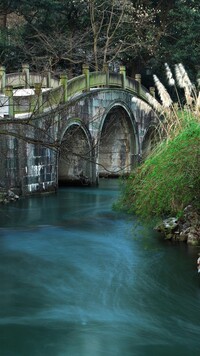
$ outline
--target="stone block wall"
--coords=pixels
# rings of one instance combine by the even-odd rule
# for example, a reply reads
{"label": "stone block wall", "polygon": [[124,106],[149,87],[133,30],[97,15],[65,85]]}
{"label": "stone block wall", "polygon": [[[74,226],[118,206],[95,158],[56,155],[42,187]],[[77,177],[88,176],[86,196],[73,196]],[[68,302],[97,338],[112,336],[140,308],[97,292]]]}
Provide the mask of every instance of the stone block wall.
{"label": "stone block wall", "polygon": [[33,139],[36,137],[33,128],[30,129],[25,126],[23,127],[19,125],[9,125],[9,131],[14,135],[0,135],[0,189],[13,190],[13,189],[19,194],[24,195],[49,191],[55,191],[57,188],[57,154],[55,150],[37,144],[33,144],[17,138],[18,137],[23,134],[23,130],[26,130],[27,136]]}
{"label": "stone block wall", "polygon": [[24,148],[26,159],[24,162],[22,182],[23,194],[30,194],[39,192],[50,191],[55,191],[57,188],[57,157],[56,152],[46,147],[43,147],[39,145],[28,144],[26,143]]}

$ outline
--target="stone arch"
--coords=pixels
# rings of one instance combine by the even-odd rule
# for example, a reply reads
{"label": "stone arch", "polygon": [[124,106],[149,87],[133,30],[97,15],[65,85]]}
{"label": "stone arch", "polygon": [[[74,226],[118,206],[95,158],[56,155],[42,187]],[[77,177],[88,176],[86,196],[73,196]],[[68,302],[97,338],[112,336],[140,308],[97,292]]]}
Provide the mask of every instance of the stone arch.
{"label": "stone arch", "polygon": [[90,185],[94,183],[94,177],[92,141],[90,134],[88,130],[79,119],[74,120],[69,120],[67,125],[63,131],[61,135],[60,144],[60,150],[58,160],[58,181],[60,185]]}
{"label": "stone arch", "polygon": [[98,171],[100,177],[117,177],[123,174],[129,174],[134,165],[138,162],[139,144],[137,130],[137,126],[133,115],[124,103],[120,102],[116,102],[112,106],[108,108],[104,115],[100,126],[98,144]]}

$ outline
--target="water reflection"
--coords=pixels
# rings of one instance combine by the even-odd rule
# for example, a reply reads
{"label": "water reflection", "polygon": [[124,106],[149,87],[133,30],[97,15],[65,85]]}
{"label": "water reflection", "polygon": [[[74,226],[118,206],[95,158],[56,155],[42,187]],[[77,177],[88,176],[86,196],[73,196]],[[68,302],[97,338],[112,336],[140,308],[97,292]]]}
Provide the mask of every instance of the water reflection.
{"label": "water reflection", "polygon": [[148,232],[148,238],[135,220],[135,222],[112,211],[111,207],[118,194],[118,188],[115,182],[103,181],[98,189],[62,189],[55,195],[26,199],[6,207],[2,213],[10,219],[2,218],[0,233],[0,275],[1,279],[0,302],[0,354],[4,356],[48,355],[90,356],[176,355],[196,355],[199,350],[200,291],[194,263],[194,253],[185,247],[165,245]]}

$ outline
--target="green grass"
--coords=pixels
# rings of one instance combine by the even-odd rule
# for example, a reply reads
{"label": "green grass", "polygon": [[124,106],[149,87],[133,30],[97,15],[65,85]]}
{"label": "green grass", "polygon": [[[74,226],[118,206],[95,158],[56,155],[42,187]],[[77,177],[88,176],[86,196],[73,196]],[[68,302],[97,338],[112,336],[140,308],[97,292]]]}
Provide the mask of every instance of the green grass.
{"label": "green grass", "polygon": [[148,219],[154,217],[159,217],[169,215],[181,215],[184,207],[191,203],[198,208],[200,208],[200,122],[194,118],[186,117],[188,119],[182,118],[182,123],[177,132],[168,139],[167,138],[159,144],[142,165],[135,169],[123,185],[122,196],[117,206],[127,211],[138,215],[143,218]]}

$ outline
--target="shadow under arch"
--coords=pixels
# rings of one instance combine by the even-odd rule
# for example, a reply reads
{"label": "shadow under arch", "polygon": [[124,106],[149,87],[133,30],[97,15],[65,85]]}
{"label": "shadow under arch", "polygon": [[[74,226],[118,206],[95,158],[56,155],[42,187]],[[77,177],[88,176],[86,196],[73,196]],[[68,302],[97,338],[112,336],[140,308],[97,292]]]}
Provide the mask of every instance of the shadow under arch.
{"label": "shadow under arch", "polygon": [[154,125],[150,125],[146,133],[142,142],[142,160],[145,160],[148,156],[155,148],[160,141],[161,139],[158,129],[158,126]]}
{"label": "shadow under arch", "polygon": [[58,160],[58,185],[92,185],[94,180],[94,175],[93,173],[94,169],[92,142],[91,136],[88,130],[79,119],[68,120],[68,124],[65,129],[62,133],[60,141],[60,150]]}
{"label": "shadow under arch", "polygon": [[133,167],[138,163],[139,147],[139,136],[137,130],[137,125],[134,116],[123,102],[116,102],[107,110],[102,119],[99,136],[98,145],[98,169],[99,177],[118,177],[122,175],[128,175]]}

